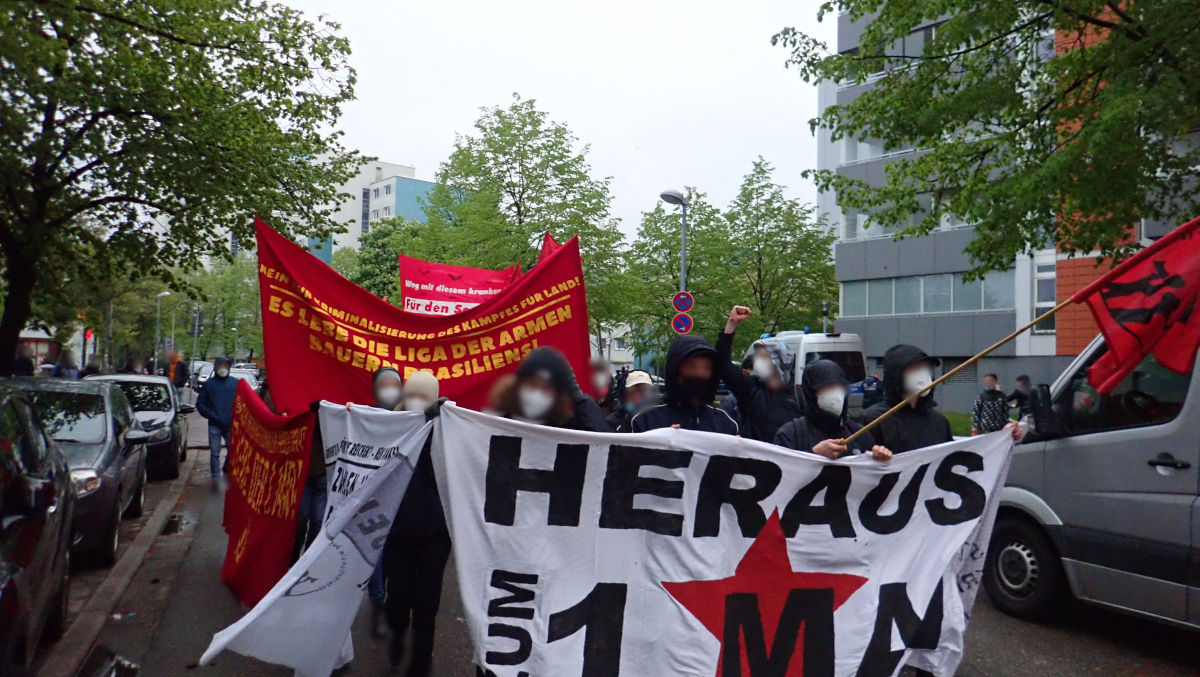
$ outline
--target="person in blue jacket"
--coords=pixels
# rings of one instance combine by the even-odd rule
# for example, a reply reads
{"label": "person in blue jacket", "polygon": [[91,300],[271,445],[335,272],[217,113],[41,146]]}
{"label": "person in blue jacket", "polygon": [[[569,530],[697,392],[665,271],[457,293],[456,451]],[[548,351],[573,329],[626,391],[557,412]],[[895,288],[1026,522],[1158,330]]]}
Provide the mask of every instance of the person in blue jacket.
{"label": "person in blue jacket", "polygon": [[229,445],[229,435],[238,380],[230,375],[231,361],[225,357],[218,357],[214,362],[214,372],[200,388],[195,405],[198,413],[208,420],[208,430],[210,449],[210,468],[213,493],[220,491],[219,482],[221,474],[221,445],[223,439],[227,449]]}

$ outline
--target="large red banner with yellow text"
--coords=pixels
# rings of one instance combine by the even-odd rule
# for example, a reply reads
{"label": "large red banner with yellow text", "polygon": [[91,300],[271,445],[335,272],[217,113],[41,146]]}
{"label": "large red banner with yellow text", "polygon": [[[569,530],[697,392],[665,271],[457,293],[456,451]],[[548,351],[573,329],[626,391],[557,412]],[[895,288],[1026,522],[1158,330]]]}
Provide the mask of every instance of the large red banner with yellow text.
{"label": "large red banner with yellow text", "polygon": [[224,527],[228,537],[227,553],[220,577],[233,591],[242,603],[252,607],[271,589],[288,570],[295,534],[301,493],[308,474],[316,415],[307,409],[295,416],[280,416],[271,412],[246,381],[239,381],[229,438],[229,486],[225,496]]}
{"label": "large red banner with yellow text", "polygon": [[265,357],[273,401],[281,412],[303,412],[314,401],[371,403],[371,376],[381,366],[393,366],[406,377],[415,371],[427,371],[440,380],[440,394],[474,410],[485,406],[488,390],[498,376],[514,372],[521,358],[535,347],[550,345],[562,351],[577,374],[588,374],[589,347],[587,309],[577,237],[562,245],[558,251],[487,302],[450,317],[434,316],[406,312],[368,293],[259,220],[256,224]]}
{"label": "large red banner with yellow text", "polygon": [[503,270],[489,270],[429,262],[399,254],[399,282],[404,311],[427,315],[454,315],[479,305],[499,294],[521,276],[520,264],[515,264]]}

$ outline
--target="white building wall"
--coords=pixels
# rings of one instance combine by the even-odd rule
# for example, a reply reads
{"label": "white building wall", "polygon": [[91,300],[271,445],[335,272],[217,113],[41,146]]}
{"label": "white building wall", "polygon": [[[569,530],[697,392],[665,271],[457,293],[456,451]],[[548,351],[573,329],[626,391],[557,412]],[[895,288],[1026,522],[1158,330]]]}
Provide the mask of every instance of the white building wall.
{"label": "white building wall", "polygon": [[334,215],[334,219],[337,223],[346,225],[347,232],[334,235],[334,249],[345,247],[358,248],[362,230],[362,198],[363,190],[371,190],[373,184],[391,177],[400,176],[415,178],[416,171],[414,166],[378,161],[363,164],[358,174],[344,184],[339,192],[349,193],[350,197],[339,205]]}

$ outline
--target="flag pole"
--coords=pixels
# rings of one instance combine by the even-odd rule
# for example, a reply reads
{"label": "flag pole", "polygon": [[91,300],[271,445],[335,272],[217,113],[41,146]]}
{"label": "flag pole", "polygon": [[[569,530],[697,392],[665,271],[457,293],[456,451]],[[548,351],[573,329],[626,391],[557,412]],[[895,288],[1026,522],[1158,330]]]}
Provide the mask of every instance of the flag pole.
{"label": "flag pole", "polygon": [[1054,307],[986,349],[954,368],[919,391],[910,395],[874,420],[861,428],[845,439],[843,443],[848,444],[870,430],[882,421],[910,404],[926,393],[967,367],[973,365],[981,359],[1039,323],[1050,317],[1068,305],[1074,302],[1074,296],[1063,301]]}

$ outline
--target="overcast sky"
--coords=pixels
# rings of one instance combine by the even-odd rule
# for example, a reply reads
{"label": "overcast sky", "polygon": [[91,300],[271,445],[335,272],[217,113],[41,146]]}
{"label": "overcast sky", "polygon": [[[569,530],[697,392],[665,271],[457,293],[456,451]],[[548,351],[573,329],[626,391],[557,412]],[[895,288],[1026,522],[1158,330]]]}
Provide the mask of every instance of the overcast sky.
{"label": "overcast sky", "polygon": [[596,176],[611,176],[615,213],[628,236],[635,232],[642,212],[651,209],[663,188],[692,185],[707,193],[716,206],[725,207],[758,154],[776,166],[776,181],[789,187],[789,195],[813,202],[816,191],[798,175],[816,163],[816,146],[806,122],[816,114],[817,91],[784,66],[786,50],[770,46],[770,39],[782,26],[795,26],[834,43],[836,17],[816,23],[817,1],[747,0],[593,0],[589,2],[554,0],[388,0],[282,0],[310,15],[324,14],[341,24],[353,47],[352,63],[358,72],[357,100],[348,106],[339,124],[347,146],[390,162],[415,165],[418,178],[430,180],[451,151],[456,133],[470,132],[482,106],[508,105],[514,92],[537,101],[553,120],[564,122],[590,150],[589,158]]}

